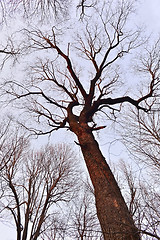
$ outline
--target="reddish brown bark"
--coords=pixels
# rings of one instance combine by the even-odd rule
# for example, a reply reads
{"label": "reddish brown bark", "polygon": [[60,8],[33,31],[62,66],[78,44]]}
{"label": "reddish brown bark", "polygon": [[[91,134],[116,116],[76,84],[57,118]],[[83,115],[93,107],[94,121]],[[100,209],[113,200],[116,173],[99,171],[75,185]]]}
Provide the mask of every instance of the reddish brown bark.
{"label": "reddish brown bark", "polygon": [[102,154],[91,130],[86,123],[81,124],[77,123],[74,125],[72,121],[72,131],[77,135],[82,152],[86,163],[93,186],[94,186],[96,203],[97,213],[103,233],[105,240],[138,240],[140,239],[137,228],[135,226],[132,218],[129,212],[116,181],[105,159]]}

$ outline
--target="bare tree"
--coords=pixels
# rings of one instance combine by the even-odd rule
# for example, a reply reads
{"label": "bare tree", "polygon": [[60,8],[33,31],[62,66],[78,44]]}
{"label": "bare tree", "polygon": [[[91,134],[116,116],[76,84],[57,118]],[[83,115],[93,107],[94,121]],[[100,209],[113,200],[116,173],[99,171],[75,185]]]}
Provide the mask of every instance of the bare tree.
{"label": "bare tree", "polygon": [[[123,143],[124,143],[128,150],[130,158],[135,161],[137,166],[135,167],[134,171],[127,165],[123,163],[122,169],[125,176],[127,180],[130,191],[130,201],[128,201],[129,206],[132,208],[132,212],[141,232],[145,239],[160,239],[159,230],[160,232],[160,224],[159,220],[160,212],[159,206],[160,200],[159,181],[160,167],[160,140],[159,123],[160,119],[159,106],[159,101],[158,103],[154,104],[149,114],[144,112],[131,110],[129,114],[123,119],[125,121],[121,122],[121,128],[123,129],[119,128]],[[158,41],[155,46],[155,47],[148,50],[147,55],[149,54],[150,58],[147,62],[143,55],[142,61],[143,59],[140,69],[144,73],[147,69],[152,72],[151,68],[152,66],[157,74],[157,79],[159,79],[159,62],[155,63],[156,56],[158,53]]]}
{"label": "bare tree", "polygon": [[71,236],[74,236],[74,239],[84,240],[99,239],[103,239],[102,233],[97,217],[97,215],[95,207],[94,195],[92,194],[87,190],[83,193],[82,191],[78,199],[80,201],[76,201],[72,206],[71,219],[70,217],[71,225]]}
{"label": "bare tree", "polygon": [[53,18],[59,17],[66,14],[69,9],[70,5],[70,1],[58,0],[37,0],[33,1],[29,0],[11,0],[13,1],[8,0],[6,1],[2,0],[0,3],[0,8],[1,16],[0,23],[2,23],[7,20],[8,17],[13,17],[17,14],[18,14],[25,18],[29,18],[33,17],[33,18],[37,17],[38,19],[42,21],[49,19],[55,17]]}
{"label": "bare tree", "polygon": [[[29,114],[33,114],[37,118],[37,122],[40,129],[35,127],[30,130],[37,134],[47,134],[59,129],[64,128],[74,133],[78,140],[78,144],[83,154],[95,192],[97,213],[105,239],[123,239],[127,240],[140,239],[138,230],[135,226],[131,215],[122,196],[116,181],[104,157],[93,133],[106,127],[103,125],[97,126],[98,118],[102,113],[108,119],[114,117],[116,113],[120,111],[122,104],[127,103],[132,105],[140,111],[148,112],[151,108],[158,94],[159,82],[158,72],[159,60],[158,54],[153,60],[155,64],[147,65],[152,58],[151,54],[146,57],[146,72],[150,78],[149,87],[144,94],[136,98],[125,95],[125,89],[119,79],[120,74],[118,70],[117,64],[128,53],[141,45],[142,43],[139,30],[129,30],[127,22],[133,9],[132,3],[128,1],[106,1],[108,2],[98,4],[93,7],[90,15],[83,18],[83,22],[79,23],[79,29],[84,28],[77,35],[73,44],[68,43],[66,52],[64,49],[64,41],[61,42],[62,32],[58,32],[57,28],[53,27],[51,33],[44,33],[40,30],[24,30],[24,34],[26,33],[25,43],[22,47],[31,51],[44,52],[44,56],[39,56],[36,66],[32,64],[30,71],[34,74],[30,77],[30,83],[22,81],[7,81],[5,84],[6,92],[11,94],[15,99],[25,100],[25,106],[28,107]],[[82,67],[83,71],[78,72],[74,55],[76,51],[83,59]],[[45,53],[51,55],[47,60],[45,57]],[[73,65],[74,58],[75,64]]]}
{"label": "bare tree", "polygon": [[96,239],[103,239],[103,237],[100,225],[97,217],[95,203],[94,192],[91,192],[90,189],[91,187],[88,188],[88,182],[86,186],[86,181],[84,181],[86,180],[80,181],[80,188],[75,198],[69,203],[65,212],[59,212],[57,216],[58,217],[54,222],[42,235],[43,235],[43,239],[51,240],[58,239],[79,239],[83,240]]}
{"label": "bare tree", "polygon": [[121,160],[120,165],[120,173],[119,171],[121,186],[123,186],[124,195],[130,212],[134,219],[141,233],[142,239],[160,239],[159,231],[160,229],[160,225],[159,218],[160,214],[159,203],[160,199],[159,184],[159,176],[152,172],[151,168],[147,169],[147,171],[141,167],[141,171],[140,174],[137,168],[133,169],[131,165],[128,164]]}
{"label": "bare tree", "polygon": [[[27,137],[21,137],[20,130],[16,129],[13,125],[12,117],[7,117],[9,118],[3,118],[1,121],[0,126],[1,124],[0,131],[0,171],[4,171],[3,170],[10,161],[13,156],[17,154],[18,151],[20,155],[25,149],[26,144],[27,146]],[[23,148],[22,150],[22,146],[23,144]]]}
{"label": "bare tree", "polygon": [[12,217],[13,218],[17,233],[17,240],[23,240],[30,239],[34,240],[38,239],[42,232],[43,232],[51,225],[53,225],[54,220],[58,206],[61,206],[62,202],[66,203],[73,199],[77,184],[76,185],[77,174],[74,170],[75,166],[75,158],[73,152],[66,145],[56,146],[48,146],[42,150],[37,152],[33,152],[29,151],[29,153],[24,152],[24,147],[23,141],[10,157],[9,161],[1,172],[1,190],[3,194],[1,198],[1,215],[7,218]]}
{"label": "bare tree", "polygon": [[129,117],[125,120],[130,121],[130,125],[126,125],[126,128],[127,132],[123,130],[122,138],[123,136],[123,141],[132,155],[140,162],[143,163],[153,169],[155,173],[160,171],[160,163],[159,159],[160,153],[160,138],[159,127],[160,115],[159,111],[155,110],[149,114],[134,112],[133,110]]}

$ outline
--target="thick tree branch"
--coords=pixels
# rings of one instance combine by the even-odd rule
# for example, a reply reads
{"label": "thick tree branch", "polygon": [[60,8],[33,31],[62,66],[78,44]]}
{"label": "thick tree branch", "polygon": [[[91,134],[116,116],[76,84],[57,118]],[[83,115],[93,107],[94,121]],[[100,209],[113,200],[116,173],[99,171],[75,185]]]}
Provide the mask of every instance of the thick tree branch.
{"label": "thick tree branch", "polygon": [[142,101],[132,99],[132,98],[128,96],[123,96],[125,97],[113,98],[100,99],[94,102],[93,105],[88,112],[87,115],[91,116],[95,115],[93,114],[99,110],[99,108],[100,106],[102,110],[103,107],[107,107],[105,106],[110,105],[120,104],[126,102],[127,102],[133,105],[138,109],[140,109],[146,112],[149,110],[143,107],[139,106],[139,103]]}

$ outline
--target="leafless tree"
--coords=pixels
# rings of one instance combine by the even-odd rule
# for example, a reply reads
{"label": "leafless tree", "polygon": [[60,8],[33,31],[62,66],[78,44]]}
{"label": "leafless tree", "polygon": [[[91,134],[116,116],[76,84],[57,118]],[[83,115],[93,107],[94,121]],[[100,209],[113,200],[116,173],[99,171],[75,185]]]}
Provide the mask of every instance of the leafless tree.
{"label": "leafless tree", "polygon": [[17,236],[17,240],[23,240],[30,239],[34,240],[38,239],[42,232],[44,232],[51,225],[53,225],[57,209],[61,206],[62,202],[66,203],[73,199],[77,184],[76,183],[78,177],[76,171],[74,173],[75,165],[75,157],[70,148],[64,145],[58,146],[47,146],[42,151],[32,152],[27,149],[28,153],[24,150],[24,143],[19,140],[20,142],[14,153],[10,155],[10,159],[1,172],[1,190],[3,194],[1,198],[1,216],[7,219],[13,219],[16,228]]}
{"label": "leafless tree", "polygon": [[160,214],[159,203],[160,199],[159,182],[159,176],[153,174],[151,168],[147,171],[141,170],[140,174],[137,168],[133,168],[127,163],[121,160],[120,165],[120,173],[119,171],[121,186],[123,186],[123,190],[124,194],[129,210],[133,217],[141,233],[142,239],[160,239],[159,231],[160,229],[160,225],[159,218]]}
{"label": "leafless tree", "polygon": [[90,189],[87,183],[87,188],[84,180],[81,182],[79,191],[74,199],[70,203],[67,207],[66,211],[63,214],[59,212],[58,215],[58,222],[55,218],[54,224],[50,225],[50,227],[41,235],[43,235],[43,239],[51,240],[58,239],[79,239],[83,240],[96,239],[103,239],[103,237],[100,225],[97,217],[95,203],[94,192],[91,192]]}
{"label": "leafless tree", "polygon": [[131,115],[127,117],[127,121],[130,121],[130,126],[126,124],[126,128],[127,132],[123,131],[122,137],[124,142],[128,149],[134,156],[139,162],[144,163],[156,172],[160,172],[160,163],[159,159],[160,155],[160,134],[159,129],[160,113],[156,108],[154,111],[149,114],[142,113],[138,113],[133,111]]}
{"label": "leafless tree", "polygon": [[77,197],[73,202],[71,206],[71,209],[69,217],[69,225],[70,235],[75,239],[84,240],[99,239],[103,239],[103,237],[99,222],[97,216],[96,210],[95,203],[94,191],[89,181],[85,181],[82,185],[83,187],[79,193]]}
{"label": "leafless tree", "polygon": [[[43,52],[44,56],[39,55],[37,63],[32,65],[30,69],[31,73],[26,81],[7,81],[5,84],[6,92],[13,96],[14,99],[19,99],[19,105],[24,100],[21,108],[27,107],[30,116],[32,113],[37,119],[37,129],[35,125],[30,130],[37,134],[46,134],[54,132],[56,130],[64,128],[74,133],[78,140],[78,144],[83,154],[95,192],[97,213],[105,239],[118,239],[129,240],[140,239],[138,230],[135,226],[131,215],[122,196],[116,181],[104,157],[93,133],[106,127],[103,125],[97,126],[98,122],[98,116],[103,114],[107,120],[116,117],[116,112],[120,112],[123,103],[127,103],[135,107],[137,110],[146,112],[150,111],[158,96],[159,82],[158,68],[159,64],[159,54],[152,58],[152,52],[145,57],[142,62],[145,66],[145,70],[149,79],[148,88],[144,93],[135,98],[127,95],[123,84],[120,80],[120,74],[117,65],[124,56],[141,45],[143,41],[140,37],[140,30],[131,30],[127,24],[129,17],[133,10],[133,4],[128,1],[115,1],[117,0],[98,3],[92,8],[90,14],[84,17],[82,22],[79,22],[78,28],[80,29],[72,44],[70,38],[65,51],[64,37],[68,36],[63,34],[55,27],[53,27],[51,33],[35,29],[31,30],[25,29],[23,33],[25,34],[25,41],[22,48],[28,50],[33,54]],[[82,70],[78,71],[77,62],[77,57],[73,53],[78,53],[83,60],[82,65]],[[151,60],[155,64],[149,64]],[[47,57],[50,53],[50,57],[46,58]]]}
{"label": "leafless tree", "polygon": [[[160,239],[159,230],[160,232],[160,224],[159,220],[160,212],[159,206],[160,200],[159,181],[160,167],[160,138],[159,123],[160,119],[159,108],[159,101],[153,107],[149,114],[144,112],[131,110],[129,114],[124,118],[123,125],[121,121],[122,129],[120,131],[123,142],[127,148],[131,159],[136,162],[137,166],[134,171],[127,165],[125,164],[122,165],[123,172],[126,177],[130,191],[130,201],[127,202],[132,206],[132,212],[134,212],[134,217],[138,225],[144,239]],[[145,59],[143,57],[143,68],[140,70],[145,70],[144,66],[151,70],[150,67],[154,65],[154,68],[157,72],[157,77],[159,80],[159,63],[155,64],[155,57],[158,52],[157,47],[148,52],[147,54],[150,54],[150,63],[148,60],[148,66]]]}
{"label": "leafless tree", "polygon": [[58,17],[61,15],[67,14],[67,12],[69,9],[70,5],[70,1],[58,0],[34,0],[36,1],[28,0],[11,0],[13,1],[8,0],[6,1],[2,0],[0,3],[1,20],[0,21],[2,23],[7,20],[8,17],[14,17],[16,13],[17,14],[18,14],[25,18],[36,17],[40,20],[42,21],[46,20],[46,19],[54,16],[54,18]]}
{"label": "leafless tree", "polygon": [[[13,158],[13,156],[17,154],[17,152],[21,153],[25,148],[25,147],[27,144],[27,137],[21,137],[20,134],[20,130],[18,131],[13,125],[12,117],[8,117],[1,119],[0,136],[0,171],[4,171],[3,170],[10,161],[11,158]],[[24,146],[22,150],[22,145]],[[13,130],[14,128],[14,132]]]}

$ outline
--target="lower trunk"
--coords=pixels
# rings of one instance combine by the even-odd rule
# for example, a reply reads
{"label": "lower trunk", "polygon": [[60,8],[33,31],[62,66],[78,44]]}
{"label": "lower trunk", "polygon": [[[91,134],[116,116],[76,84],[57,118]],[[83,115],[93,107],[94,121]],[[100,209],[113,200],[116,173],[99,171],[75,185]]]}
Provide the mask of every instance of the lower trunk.
{"label": "lower trunk", "polygon": [[116,181],[108,165],[105,160],[93,135],[92,132],[87,131],[81,130],[83,131],[75,131],[78,138],[85,161],[88,169],[93,186],[94,186],[96,203],[97,213],[105,240],[139,240],[140,238],[138,231],[134,224],[133,220],[129,212]]}

